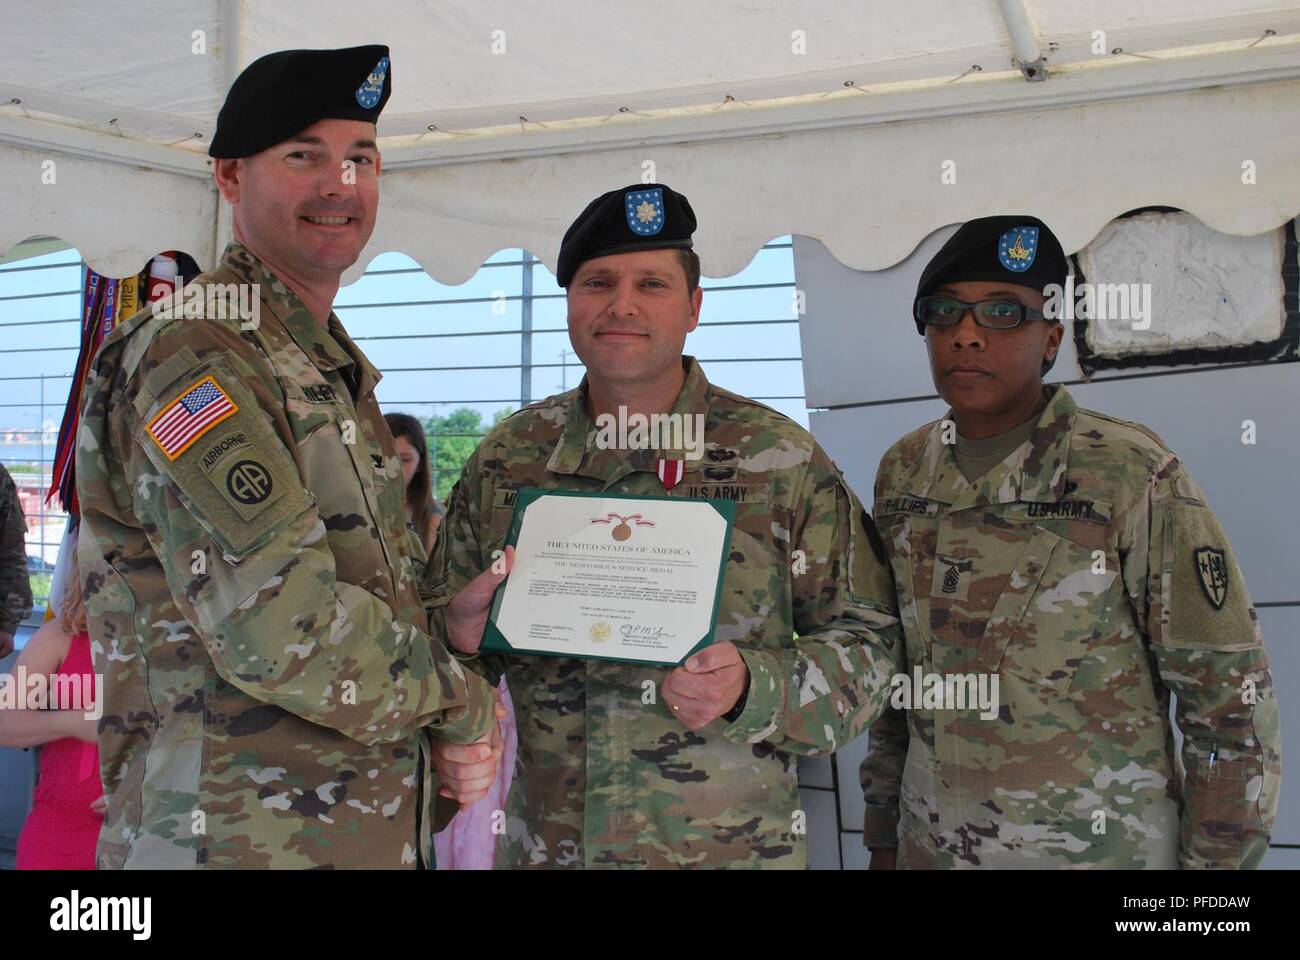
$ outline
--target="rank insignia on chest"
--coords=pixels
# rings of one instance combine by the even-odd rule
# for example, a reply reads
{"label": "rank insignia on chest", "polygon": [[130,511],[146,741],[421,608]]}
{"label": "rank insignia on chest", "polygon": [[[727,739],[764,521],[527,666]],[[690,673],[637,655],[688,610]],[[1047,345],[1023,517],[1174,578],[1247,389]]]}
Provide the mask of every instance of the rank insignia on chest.
{"label": "rank insignia on chest", "polygon": [[671,491],[683,479],[685,460],[679,460],[659,459],[657,465],[657,474],[666,491]]}
{"label": "rank insignia on chest", "polygon": [[177,398],[161,410],[149,423],[147,432],[169,460],[174,460],[215,426],[238,412],[238,407],[212,375],[208,375],[193,384]]}
{"label": "rank insignia on chest", "polygon": [[931,596],[937,598],[966,601],[973,567],[972,561],[937,555],[935,559],[934,573],[932,583]]}
{"label": "rank insignia on chest", "polygon": [[1229,581],[1225,551],[1207,547],[1202,547],[1195,550],[1194,559],[1201,586],[1206,597],[1215,610],[1221,610],[1227,597]]}

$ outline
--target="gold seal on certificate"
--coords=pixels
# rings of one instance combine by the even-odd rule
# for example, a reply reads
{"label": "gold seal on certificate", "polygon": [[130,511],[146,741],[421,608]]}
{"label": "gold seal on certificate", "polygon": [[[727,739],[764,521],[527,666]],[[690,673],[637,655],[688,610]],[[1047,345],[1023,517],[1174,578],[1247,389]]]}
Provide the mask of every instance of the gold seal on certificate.
{"label": "gold seal on certificate", "polygon": [[513,568],[495,597],[483,644],[485,650],[660,664],[680,664],[694,651],[712,642],[735,510],[734,502],[667,496],[609,495],[529,488],[519,491],[509,541],[517,550]]}

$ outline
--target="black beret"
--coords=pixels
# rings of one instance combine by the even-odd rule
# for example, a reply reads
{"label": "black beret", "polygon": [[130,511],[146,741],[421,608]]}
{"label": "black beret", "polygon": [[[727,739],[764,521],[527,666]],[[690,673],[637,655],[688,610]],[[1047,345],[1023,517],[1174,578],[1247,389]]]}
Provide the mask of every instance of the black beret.
{"label": "black beret", "polygon": [[567,287],[578,267],[587,260],[612,254],[654,249],[677,248],[689,249],[693,246],[691,237],[697,225],[696,217],[686,197],[663,184],[636,184],[606,193],[589,203],[565,233],[558,258],[557,281],[561,287]]}
{"label": "black beret", "polygon": [[267,54],[247,66],[233,82],[220,113],[208,155],[218,158],[245,158],[290,138],[322,119],[350,119],[376,123],[392,91],[392,72],[387,45],[367,45],[333,50],[290,50]]}
{"label": "black beret", "polygon": [[1064,286],[1068,271],[1068,260],[1057,238],[1043,222],[1034,216],[990,216],[966,222],[944,245],[925,268],[918,283],[915,299],[925,296],[943,284],[967,281],[1001,281],[1042,291],[1052,282]]}

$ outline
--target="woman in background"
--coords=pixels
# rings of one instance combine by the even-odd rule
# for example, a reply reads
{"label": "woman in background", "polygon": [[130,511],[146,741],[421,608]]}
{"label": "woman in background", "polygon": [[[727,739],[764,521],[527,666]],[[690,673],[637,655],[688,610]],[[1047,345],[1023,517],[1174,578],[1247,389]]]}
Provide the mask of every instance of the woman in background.
{"label": "woman in background", "polygon": [[[18,655],[13,674],[30,679],[38,675],[49,678],[46,708],[0,710],[0,746],[22,748],[43,745],[32,807],[18,839],[16,862],[17,869],[95,869],[95,850],[105,807],[100,777],[94,699],[97,693],[80,580],[75,563],[75,539],[65,540],[64,551],[71,545],[68,574],[56,617],[41,626]],[[84,695],[80,702],[57,702],[61,690],[65,698]]]}
{"label": "woman in background", "polygon": [[[512,702],[503,676],[498,686],[501,702],[508,714],[500,722],[504,748],[497,778],[487,795],[472,806],[457,813],[444,830],[434,836],[436,869],[492,869],[497,836],[492,833],[493,812],[503,811],[511,782],[518,739]],[[415,417],[401,413],[391,413],[384,416],[394,436],[406,483],[406,504],[408,525],[422,541],[427,555],[431,555],[442,511],[435,508],[428,457],[428,448],[423,427]]]}
{"label": "woman in background", "polygon": [[429,452],[423,427],[415,417],[405,413],[389,413],[385,418],[394,437],[406,487],[406,517],[408,526],[423,545],[426,556],[430,555],[443,511],[437,502],[433,491],[428,456]]}

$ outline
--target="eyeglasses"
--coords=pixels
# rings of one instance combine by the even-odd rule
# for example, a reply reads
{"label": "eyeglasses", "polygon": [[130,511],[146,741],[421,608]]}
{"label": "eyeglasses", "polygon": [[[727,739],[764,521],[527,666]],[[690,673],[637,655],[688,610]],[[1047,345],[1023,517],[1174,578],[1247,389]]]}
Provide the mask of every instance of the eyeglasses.
{"label": "eyeglasses", "polygon": [[937,296],[925,296],[917,299],[914,305],[914,317],[919,335],[924,335],[926,326],[949,327],[957,325],[968,310],[972,311],[977,326],[992,329],[1012,329],[1022,324],[1027,319],[1043,319],[1043,312],[1013,300],[991,299],[968,302],[951,297]]}

